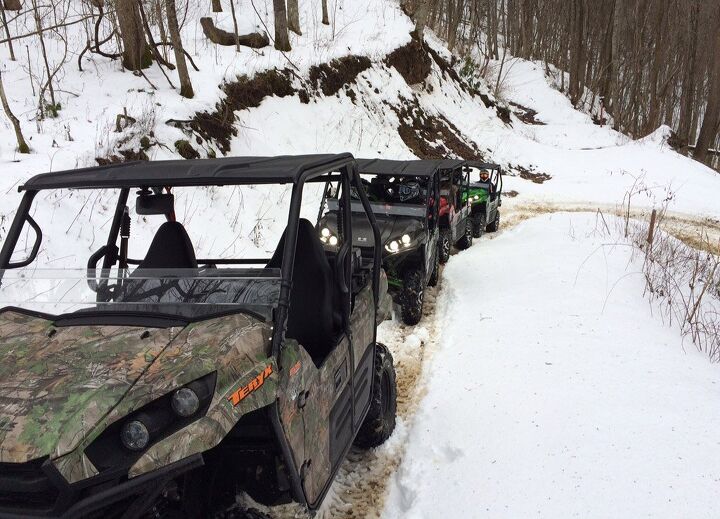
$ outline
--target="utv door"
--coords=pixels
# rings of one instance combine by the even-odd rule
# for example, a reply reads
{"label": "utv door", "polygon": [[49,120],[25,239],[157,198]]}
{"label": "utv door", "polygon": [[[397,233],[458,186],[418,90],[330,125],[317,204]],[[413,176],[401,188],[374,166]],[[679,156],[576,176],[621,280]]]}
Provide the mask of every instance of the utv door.
{"label": "utv door", "polygon": [[[339,205],[342,215],[338,238],[339,248],[336,253],[328,255],[334,271],[333,288],[334,310],[339,326],[337,341],[324,358],[309,354],[306,346],[289,339],[281,354],[281,365],[287,370],[286,377],[281,383],[280,417],[300,480],[301,490],[308,505],[312,510],[321,501],[353,440],[369,404],[372,384],[372,352],[375,339],[375,307],[373,294],[372,269],[368,270],[359,254],[359,250],[352,247],[350,199],[342,194]],[[341,193],[348,193],[347,178],[343,178],[344,185]]]}

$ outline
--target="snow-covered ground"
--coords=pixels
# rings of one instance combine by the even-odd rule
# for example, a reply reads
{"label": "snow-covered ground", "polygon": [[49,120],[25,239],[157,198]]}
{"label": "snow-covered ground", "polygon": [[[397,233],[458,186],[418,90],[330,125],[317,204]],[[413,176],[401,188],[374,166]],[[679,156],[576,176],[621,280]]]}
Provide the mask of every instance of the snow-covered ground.
{"label": "snow-covered ground", "polygon": [[701,517],[714,518],[720,515],[717,490],[720,479],[720,372],[689,344],[684,350],[677,329],[660,323],[643,297],[644,284],[640,261],[631,259],[631,250],[606,231],[597,216],[585,213],[558,213],[532,219],[451,259],[443,273],[445,285],[435,320],[443,323],[439,345],[425,371],[427,392],[408,434],[405,458],[393,478],[383,517],[417,519],[440,517],[452,512],[468,518],[569,517]]}

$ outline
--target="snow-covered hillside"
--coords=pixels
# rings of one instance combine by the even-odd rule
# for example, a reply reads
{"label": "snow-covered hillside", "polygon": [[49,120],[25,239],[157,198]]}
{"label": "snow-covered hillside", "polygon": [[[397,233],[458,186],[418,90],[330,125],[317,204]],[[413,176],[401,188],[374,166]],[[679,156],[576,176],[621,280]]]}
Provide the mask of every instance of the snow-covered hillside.
{"label": "snow-covered hillside", "polygon": [[[413,329],[394,321],[381,324],[380,339],[391,347],[397,366],[400,398],[398,428],[388,444],[369,453],[352,451],[321,513],[321,517],[430,518],[461,511],[463,517],[719,517],[715,489],[720,479],[720,448],[715,437],[720,424],[718,370],[673,326],[666,325],[645,299],[641,268],[623,237],[598,226],[595,210],[616,214],[631,196],[630,215],[641,216],[647,209],[667,207],[674,219],[691,229],[666,228],[678,236],[720,236],[720,175],[670,149],[665,128],[634,141],[574,109],[539,64],[511,58],[503,67],[499,100],[492,93],[500,66],[495,62],[477,90],[459,76],[452,55],[430,31],[422,45],[410,39],[412,24],[394,0],[337,0],[330,27],[320,24],[319,1],[300,0],[302,36],[291,35],[292,51],[236,49],[209,44],[199,26],[199,17],[212,16],[220,28],[233,26],[229,13],[210,13],[210,2],[190,0],[183,33],[184,45],[200,70],[190,70],[197,97],[188,101],[171,88],[156,66],[145,71],[147,79],[122,71],[118,62],[86,53],[79,73],[73,56],[63,68],[59,117],[39,122],[25,58],[13,63],[0,45],[0,65],[11,106],[20,120],[33,153],[17,154],[11,126],[0,116],[0,241],[18,201],[17,186],[36,173],[94,165],[98,160],[144,153],[151,161],[180,157],[174,143],[184,139],[198,156],[351,152],[357,157],[409,158],[451,156],[488,159],[507,167],[502,232],[451,258],[438,287],[427,294],[425,319]],[[287,198],[260,188],[231,193],[205,188],[178,197],[178,213],[201,255],[230,250],[250,256],[273,251],[287,214]],[[106,223],[113,209],[92,193],[63,193],[50,200],[54,211],[40,215],[66,229],[64,235],[46,237],[47,248],[72,244],[72,253],[84,257],[98,246],[92,228]],[[271,0],[237,0],[241,33],[273,27]],[[217,135],[206,123],[227,107],[234,115]],[[36,37],[26,38],[32,70],[42,67]],[[145,245],[155,229],[139,218],[132,229]],[[51,62],[61,58],[63,43],[47,35]],[[115,133],[115,117],[125,111],[137,121]],[[32,32],[31,18],[11,22],[13,34]],[[68,29],[68,42],[85,41],[81,23]],[[538,212],[576,211],[533,218]],[[295,517],[294,508],[279,515]]]}

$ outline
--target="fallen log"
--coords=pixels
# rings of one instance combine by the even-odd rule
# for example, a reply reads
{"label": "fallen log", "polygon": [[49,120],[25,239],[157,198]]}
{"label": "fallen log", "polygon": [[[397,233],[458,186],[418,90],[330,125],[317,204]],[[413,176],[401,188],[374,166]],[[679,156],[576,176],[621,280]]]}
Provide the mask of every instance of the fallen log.
{"label": "fallen log", "polygon": [[[228,46],[236,46],[236,37],[233,33],[217,28],[212,19],[208,17],[203,17],[200,21],[205,36],[212,42],[219,45]],[[237,36],[237,44],[253,48],[263,48],[270,44],[267,34],[258,32]]]}

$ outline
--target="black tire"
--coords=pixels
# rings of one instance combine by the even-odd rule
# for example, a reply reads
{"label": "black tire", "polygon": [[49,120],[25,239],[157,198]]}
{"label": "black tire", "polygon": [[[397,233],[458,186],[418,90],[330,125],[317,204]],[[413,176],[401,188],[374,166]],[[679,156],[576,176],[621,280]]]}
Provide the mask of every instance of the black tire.
{"label": "black tire", "polygon": [[440,263],[439,260],[439,255],[436,251],[435,260],[433,266],[433,270],[430,277],[428,281],[428,286],[433,287],[437,285],[439,278]]}
{"label": "black tire", "polygon": [[440,232],[438,244],[439,250],[438,249],[439,262],[444,265],[449,260],[451,248],[451,238],[450,229],[442,230]]}
{"label": "black tire", "polygon": [[248,509],[235,509],[227,511],[221,514],[215,516],[215,519],[273,519],[269,515],[254,508],[250,508]]}
{"label": "black tire", "polygon": [[496,212],[494,220],[489,224],[488,223],[487,228],[486,227],[487,232],[493,233],[498,231],[500,226],[500,210],[496,211]]}
{"label": "black tire", "polygon": [[481,238],[485,231],[485,227],[486,227],[484,219],[482,215],[478,215],[480,216],[473,217],[473,224],[472,222],[473,230],[473,238]]}
{"label": "black tire", "polygon": [[461,239],[456,244],[457,248],[461,250],[465,250],[471,247],[473,242],[473,227],[472,222],[470,218],[466,219],[465,233]]}
{"label": "black tire", "polygon": [[376,447],[384,443],[391,435],[395,428],[396,422],[397,397],[396,376],[392,356],[386,346],[380,343],[375,344],[375,370],[370,408],[353,443],[358,447],[366,449]]}
{"label": "black tire", "polygon": [[401,314],[403,322],[408,325],[416,325],[422,317],[422,313],[424,300],[424,291],[425,287],[423,271],[419,268],[413,269],[406,272],[403,278],[403,287],[399,298],[400,300]]}

